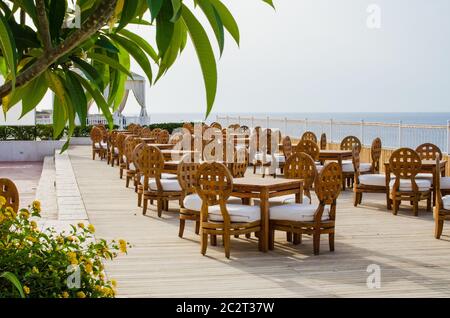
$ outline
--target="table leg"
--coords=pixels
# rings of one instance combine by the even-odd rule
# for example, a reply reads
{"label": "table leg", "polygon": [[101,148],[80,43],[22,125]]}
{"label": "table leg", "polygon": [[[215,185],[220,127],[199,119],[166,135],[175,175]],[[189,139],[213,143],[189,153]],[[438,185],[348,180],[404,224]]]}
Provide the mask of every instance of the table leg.
{"label": "table leg", "polygon": [[303,203],[303,183],[300,185],[299,192],[295,194],[295,202],[299,204]]}
{"label": "table leg", "polygon": [[[341,175],[342,181],[342,190],[345,191],[346,187],[345,188],[346,182],[346,180],[344,178],[343,171]],[[338,163],[342,170],[342,157],[340,156],[338,156]]]}
{"label": "table leg", "polygon": [[269,231],[269,198],[268,191],[266,190],[262,190],[260,194],[260,200],[261,222],[261,236],[258,238],[263,241],[262,242],[261,247],[262,245],[262,252],[267,252],[269,247],[268,245]]}

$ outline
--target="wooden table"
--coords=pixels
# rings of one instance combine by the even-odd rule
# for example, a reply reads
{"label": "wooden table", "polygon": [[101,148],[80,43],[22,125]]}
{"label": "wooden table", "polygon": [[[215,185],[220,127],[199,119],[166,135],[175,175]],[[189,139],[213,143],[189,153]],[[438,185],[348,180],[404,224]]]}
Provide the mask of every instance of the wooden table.
{"label": "wooden table", "polygon": [[250,204],[250,199],[255,198],[260,199],[261,219],[261,229],[262,251],[267,253],[269,246],[269,222],[270,218],[269,209],[269,199],[286,195],[295,194],[297,204],[303,202],[303,181],[296,179],[277,179],[256,177],[250,176],[252,177],[236,178],[233,181],[233,190],[231,196],[242,198],[244,204]]}
{"label": "wooden table", "polygon": [[[433,207],[435,204],[435,198],[434,185],[436,181],[437,176],[436,173],[436,161],[434,160],[422,160],[422,166],[420,172],[421,173],[428,173],[432,174],[433,196]],[[444,177],[445,175],[446,166],[447,162],[446,160],[442,160],[441,162],[440,160],[440,165],[439,169],[441,173],[441,176]],[[389,179],[391,174],[390,169],[390,165],[388,161],[384,163],[386,175]]]}
{"label": "wooden table", "polygon": [[320,150],[319,159],[319,161],[323,162],[327,160],[336,160],[342,167],[342,162],[343,160],[352,159],[352,151],[350,150]]}
{"label": "wooden table", "polygon": [[173,149],[175,145],[173,144],[160,144],[149,142],[145,142],[148,144],[152,146],[154,146],[160,149],[161,150],[166,150]]}
{"label": "wooden table", "polygon": [[142,137],[141,140],[146,143],[154,143],[156,140],[156,138],[154,137]]}
{"label": "wooden table", "polygon": [[163,155],[165,160],[170,161],[172,161],[173,156],[177,156],[181,158],[178,158],[181,160],[182,157],[187,154],[193,155],[200,152],[192,150],[186,150],[168,149],[163,149],[165,150],[161,150],[161,152]]}

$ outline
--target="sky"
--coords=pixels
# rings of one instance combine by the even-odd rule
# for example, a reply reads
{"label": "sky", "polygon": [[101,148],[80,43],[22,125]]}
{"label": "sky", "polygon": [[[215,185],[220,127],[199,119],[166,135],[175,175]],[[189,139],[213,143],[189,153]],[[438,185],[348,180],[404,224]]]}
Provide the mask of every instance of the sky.
{"label": "sky", "polygon": [[[276,11],[259,0],[223,0],[235,17],[240,27],[241,37],[240,48],[227,36],[224,54],[218,61],[219,82],[214,112],[224,113],[233,112],[259,113],[282,112],[450,112],[450,18],[450,0],[275,0]],[[173,67],[156,85],[147,87],[147,109],[149,113],[203,113],[206,107],[205,95],[200,67],[193,46],[189,44]],[[379,15],[380,28],[369,28],[367,22],[372,13],[367,11],[370,4],[376,4],[380,10]],[[130,29],[154,43],[154,31],[152,27],[134,26]],[[129,115],[139,113],[139,106],[131,96],[124,113]],[[132,62],[132,70],[143,75],[138,65]],[[197,9],[197,16],[209,27],[201,12]],[[208,27],[212,41],[216,40]],[[218,57],[217,43],[213,43]]]}

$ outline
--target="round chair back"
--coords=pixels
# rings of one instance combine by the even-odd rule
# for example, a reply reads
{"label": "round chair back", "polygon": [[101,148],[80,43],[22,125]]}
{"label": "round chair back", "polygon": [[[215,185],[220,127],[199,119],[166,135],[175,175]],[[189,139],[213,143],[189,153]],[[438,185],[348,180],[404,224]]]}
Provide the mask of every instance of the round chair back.
{"label": "round chair back", "polygon": [[4,178],[0,178],[0,196],[2,196],[6,199],[6,203],[5,206],[7,207],[11,207],[15,213],[17,213],[19,208],[19,194],[16,186],[12,180]]}

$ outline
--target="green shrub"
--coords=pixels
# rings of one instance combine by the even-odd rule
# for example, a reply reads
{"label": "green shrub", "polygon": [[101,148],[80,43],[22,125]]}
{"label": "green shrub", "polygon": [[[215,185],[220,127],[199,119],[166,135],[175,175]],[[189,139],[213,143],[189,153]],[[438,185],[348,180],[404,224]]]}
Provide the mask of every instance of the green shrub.
{"label": "green shrub", "polygon": [[156,123],[158,124],[153,124],[146,126],[149,127],[151,129],[159,128],[168,130],[171,134],[175,129],[183,127],[183,123]]}
{"label": "green shrub", "polygon": [[[115,297],[115,281],[106,279],[102,261],[107,259],[111,260],[118,256],[119,252],[127,253],[128,243],[122,240],[109,242],[102,240],[95,240],[93,234],[95,230],[92,225],[86,226],[81,223],[73,227],[69,233],[58,233],[52,229],[47,229],[40,231],[35,219],[40,217],[40,203],[36,200],[29,209],[23,209],[16,213],[9,207],[4,207],[6,200],[0,195],[0,275],[8,274],[8,278],[18,278],[24,296],[31,298],[56,298]],[[11,285],[12,279],[0,279],[0,298],[21,297],[20,292]],[[68,284],[75,268],[79,274],[79,283],[74,287]]]}

